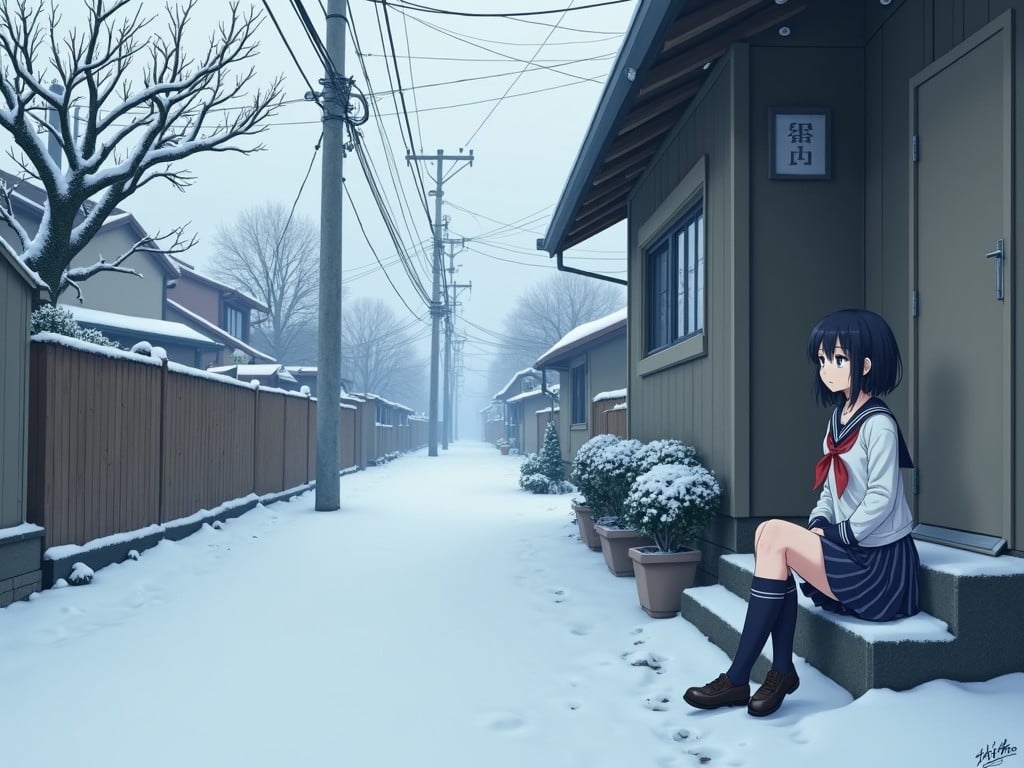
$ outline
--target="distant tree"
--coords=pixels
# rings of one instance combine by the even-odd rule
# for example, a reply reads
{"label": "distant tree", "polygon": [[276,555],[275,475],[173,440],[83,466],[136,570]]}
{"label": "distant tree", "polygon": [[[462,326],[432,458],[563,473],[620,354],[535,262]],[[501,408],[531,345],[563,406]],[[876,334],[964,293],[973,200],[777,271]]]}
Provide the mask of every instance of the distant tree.
{"label": "distant tree", "polygon": [[81,268],[69,268],[117,205],[150,182],[162,180],[182,190],[196,178],[177,163],[200,152],[253,153],[263,146],[240,147],[234,140],[264,132],[265,122],[281,104],[283,90],[280,75],[246,101],[246,90],[256,76],[253,66],[231,76],[232,66],[252,60],[257,54],[256,32],[263,17],[254,9],[240,11],[238,1],[227,4],[229,18],[211,29],[204,51],[193,57],[184,39],[199,0],[165,5],[166,27],[161,33],[150,29],[156,17],[144,15],[139,0],[83,0],[87,15],[85,28],[61,32],[62,20],[57,2],[10,0],[0,4],[0,130],[8,132],[21,153],[8,152],[27,178],[36,179],[47,194],[39,231],[31,233],[14,218],[9,187],[0,183],[0,220],[13,228],[22,259],[46,281],[53,303],[69,287],[81,294],[79,283],[102,271],[139,274],[123,263],[136,251],[182,252],[193,244],[180,227],[138,242],[125,252]]}
{"label": "distant tree", "polygon": [[609,314],[625,306],[626,298],[623,288],[614,284],[571,273],[560,272],[550,278],[532,286],[518,298],[513,308],[505,317],[500,340],[495,342],[499,349],[489,366],[488,383],[491,393],[499,391],[517,371],[531,367],[536,360],[563,336],[579,325]]}
{"label": "distant tree", "polygon": [[427,376],[427,362],[419,351],[416,335],[424,326],[411,318],[406,320],[380,299],[357,297],[342,304],[342,376],[352,380],[355,392],[376,394],[423,411],[422,393]]}
{"label": "distant tree", "polygon": [[289,217],[289,210],[281,204],[265,204],[248,208],[241,213],[233,224],[219,229],[215,239],[216,254],[211,258],[211,269],[218,278],[231,285],[238,286],[268,307],[268,315],[253,330],[252,343],[275,357],[279,362],[291,364],[308,361],[301,360],[304,337],[315,336],[312,331],[317,321],[319,286],[319,231],[309,219],[297,216]]}

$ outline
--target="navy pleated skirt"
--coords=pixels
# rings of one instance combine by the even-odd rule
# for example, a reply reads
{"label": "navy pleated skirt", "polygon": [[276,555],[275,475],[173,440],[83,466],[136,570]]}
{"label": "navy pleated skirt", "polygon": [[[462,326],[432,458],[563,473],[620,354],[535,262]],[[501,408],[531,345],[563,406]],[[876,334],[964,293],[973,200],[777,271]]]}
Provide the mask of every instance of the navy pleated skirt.
{"label": "navy pleated skirt", "polygon": [[822,537],[825,570],[829,585],[839,601],[833,600],[809,583],[801,583],[801,590],[818,606],[826,610],[872,621],[886,621],[915,615],[919,610],[919,589],[918,578],[920,562],[912,537],[908,535],[901,539],[881,547],[843,546]]}

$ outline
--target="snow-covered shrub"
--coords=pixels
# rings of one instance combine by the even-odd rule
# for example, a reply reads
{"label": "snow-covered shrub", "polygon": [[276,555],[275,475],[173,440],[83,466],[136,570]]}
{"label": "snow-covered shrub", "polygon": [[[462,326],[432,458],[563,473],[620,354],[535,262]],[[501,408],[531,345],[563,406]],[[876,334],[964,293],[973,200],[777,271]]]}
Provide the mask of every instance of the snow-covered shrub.
{"label": "snow-covered shrub", "polygon": [[558,494],[571,492],[576,489],[572,484],[562,479],[553,479],[547,474],[543,456],[536,453],[530,453],[525,458],[520,467],[520,476],[519,483],[520,487],[533,493]]}
{"label": "snow-covered shrub", "polygon": [[499,437],[495,442],[496,447],[500,449],[504,447],[506,448],[510,446],[510,441],[505,437]]}
{"label": "snow-covered shrub", "polygon": [[541,464],[541,472],[553,483],[561,483],[565,478],[557,427],[553,421],[549,421],[545,429],[544,440],[540,456]]}
{"label": "snow-covered shrub", "polygon": [[638,476],[633,483],[626,500],[622,523],[652,539],[662,552],[679,552],[706,527],[720,507],[721,497],[720,487],[711,471],[699,464],[661,464]]}
{"label": "snow-covered shrub", "polygon": [[81,562],[77,562],[72,565],[72,570],[66,581],[72,586],[88,585],[94,577],[94,571],[87,565]]}
{"label": "snow-covered shrub", "polygon": [[62,335],[103,346],[120,348],[117,343],[109,339],[97,330],[80,326],[70,311],[61,305],[53,304],[44,304],[33,311],[31,318],[31,334],[48,332]]}
{"label": "snow-covered shrub", "polygon": [[604,525],[619,525],[619,519],[622,515],[626,499],[636,475],[635,468],[635,455],[642,445],[637,439],[622,439],[607,445],[597,455],[593,465],[594,484],[588,497],[590,505],[595,511],[595,517]]}
{"label": "snow-covered shrub", "polygon": [[643,445],[636,453],[634,459],[634,472],[638,476],[659,465],[692,465],[698,463],[695,449],[679,440],[675,439],[655,440]]}
{"label": "snow-covered shrub", "polygon": [[534,473],[520,477],[520,485],[523,489],[536,494],[545,494],[550,492],[551,481],[543,474],[539,473]]}
{"label": "snow-covered shrub", "polygon": [[617,443],[620,438],[610,434],[602,434],[593,437],[585,442],[578,450],[572,462],[570,478],[577,488],[579,493],[577,501],[593,508],[597,496],[596,489],[598,480],[595,469],[598,456],[605,447]]}

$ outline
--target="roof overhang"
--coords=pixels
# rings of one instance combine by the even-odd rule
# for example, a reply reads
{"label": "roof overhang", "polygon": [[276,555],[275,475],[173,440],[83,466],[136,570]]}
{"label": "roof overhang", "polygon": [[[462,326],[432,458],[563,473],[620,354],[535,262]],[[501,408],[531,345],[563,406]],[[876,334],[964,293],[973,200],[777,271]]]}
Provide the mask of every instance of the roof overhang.
{"label": "roof overhang", "polygon": [[582,145],[543,239],[538,240],[537,247],[554,257],[625,219],[629,194],[702,87],[712,64],[725,55],[734,43],[747,40],[801,12],[811,0],[703,0],[640,0]]}

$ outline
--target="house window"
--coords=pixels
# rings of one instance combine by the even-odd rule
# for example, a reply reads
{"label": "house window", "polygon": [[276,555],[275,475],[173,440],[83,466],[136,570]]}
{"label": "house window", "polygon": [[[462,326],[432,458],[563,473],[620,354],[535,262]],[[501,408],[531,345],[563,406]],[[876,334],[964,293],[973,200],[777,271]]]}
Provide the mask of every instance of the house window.
{"label": "house window", "polygon": [[225,330],[234,337],[244,341],[243,332],[244,334],[244,314],[236,308],[232,307],[226,307],[225,312]]}
{"label": "house window", "polygon": [[571,373],[572,402],[571,409],[571,424],[586,424],[586,368],[585,363],[572,368]]}
{"label": "house window", "polygon": [[656,241],[646,250],[647,274],[647,325],[646,350],[648,354],[665,348],[702,331],[705,299],[704,291],[705,277],[703,203],[697,203],[663,237]]}

